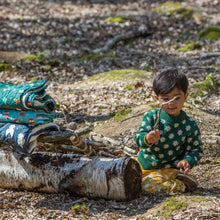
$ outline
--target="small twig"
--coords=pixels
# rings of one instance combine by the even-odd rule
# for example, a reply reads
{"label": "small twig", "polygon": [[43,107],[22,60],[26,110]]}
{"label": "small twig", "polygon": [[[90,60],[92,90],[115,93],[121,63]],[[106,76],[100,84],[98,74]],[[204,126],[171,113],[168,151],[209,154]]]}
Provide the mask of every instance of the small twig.
{"label": "small twig", "polygon": [[160,120],[160,117],[161,111],[164,105],[168,104],[174,101],[174,99],[175,101],[177,97],[174,97],[174,98],[166,102],[162,103],[160,108],[159,111],[157,118],[157,120],[154,126],[154,130],[156,130]]}
{"label": "small twig", "polygon": [[140,116],[141,116],[147,111],[143,112],[142,112],[127,118],[120,121],[121,123],[127,120]]}

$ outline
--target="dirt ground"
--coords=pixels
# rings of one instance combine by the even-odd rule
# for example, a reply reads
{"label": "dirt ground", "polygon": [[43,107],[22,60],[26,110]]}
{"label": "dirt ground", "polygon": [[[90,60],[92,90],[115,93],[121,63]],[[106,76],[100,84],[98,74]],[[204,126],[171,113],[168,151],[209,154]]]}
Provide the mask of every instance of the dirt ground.
{"label": "dirt ground", "polygon": [[[190,82],[190,95],[184,109],[188,115],[195,119],[201,129],[204,153],[200,163],[189,172],[198,179],[198,188],[195,192],[183,194],[151,193],[141,193],[135,200],[124,202],[119,202],[100,199],[76,198],[66,194],[50,194],[22,191],[0,189],[0,219],[174,219],[220,219],[220,213],[220,116],[219,86],[218,82],[220,75],[220,40],[214,40],[200,39],[197,34],[208,26],[220,26],[219,1],[206,1],[200,0],[174,1],[182,3],[184,7],[188,7],[201,14],[203,19],[195,19],[176,13],[172,17],[170,13],[158,14],[153,10],[167,1],[152,1],[144,0],[136,1],[84,0],[73,1],[39,0],[35,1],[25,0],[2,0],[0,4],[0,64],[5,63],[12,65],[10,70],[0,71],[1,81],[18,84],[46,78],[48,86],[47,91],[57,102],[58,123],[62,127],[73,126],[77,129],[89,124],[94,126],[94,132],[121,142],[121,148],[127,147],[133,150],[130,155],[124,152],[122,156],[135,156],[138,150],[134,143],[133,137],[141,121],[144,112],[157,106],[152,96],[152,78],[161,71],[168,68],[177,68],[186,73]],[[96,49],[104,48],[108,41],[119,35],[127,36],[131,32],[137,33],[140,29],[147,30],[149,35],[136,37],[128,39],[124,38],[116,43],[105,52],[94,54]],[[195,87],[195,83],[200,83],[208,79],[212,86],[205,90],[200,95],[192,96],[203,89]],[[120,16],[124,18],[125,22],[113,22],[106,19],[112,16]],[[198,46],[186,51],[179,50],[190,43],[196,42]],[[120,72],[108,74],[111,70],[125,70]],[[124,108],[129,110],[127,114],[121,115]],[[138,76],[136,70],[145,72]],[[91,76],[99,76],[94,81]],[[29,55],[36,55],[33,60]],[[116,121],[116,115],[121,116]]]}

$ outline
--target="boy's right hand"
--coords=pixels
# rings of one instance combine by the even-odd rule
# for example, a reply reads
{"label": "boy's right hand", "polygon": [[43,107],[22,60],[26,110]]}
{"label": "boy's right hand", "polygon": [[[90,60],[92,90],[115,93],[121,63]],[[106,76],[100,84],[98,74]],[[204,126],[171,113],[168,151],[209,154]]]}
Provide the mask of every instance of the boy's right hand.
{"label": "boy's right hand", "polygon": [[159,141],[160,137],[159,129],[157,129],[152,131],[151,131],[145,136],[146,142],[150,145],[155,143]]}

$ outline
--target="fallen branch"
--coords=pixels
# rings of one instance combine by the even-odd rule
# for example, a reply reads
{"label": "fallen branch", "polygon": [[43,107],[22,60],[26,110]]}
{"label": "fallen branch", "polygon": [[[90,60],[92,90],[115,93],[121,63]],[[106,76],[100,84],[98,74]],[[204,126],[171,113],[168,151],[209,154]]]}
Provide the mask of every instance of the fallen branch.
{"label": "fallen branch", "polygon": [[133,38],[140,37],[144,37],[152,35],[152,32],[148,31],[150,30],[145,29],[143,30],[137,30],[136,32],[132,31],[129,32],[125,34],[122,34],[114,36],[112,39],[108,40],[104,47],[97,49],[93,50],[92,53],[96,54],[101,53],[105,53],[114,46],[117,42],[127,40]]}
{"label": "fallen branch", "polygon": [[205,58],[216,57],[220,57],[220,52],[206,52],[201,54],[201,58]]}
{"label": "fallen branch", "polygon": [[5,149],[0,149],[0,187],[7,189],[14,189],[52,193],[67,192],[74,196],[94,198],[100,198],[117,200],[122,201],[136,198],[141,190],[141,170],[138,162],[131,158],[127,158],[123,157],[114,159],[110,158],[81,156],[74,154],[60,154],[38,153],[34,153],[29,157],[25,157],[7,148]]}
{"label": "fallen branch", "polygon": [[38,138],[38,142],[48,142],[46,143],[53,142],[59,142],[69,140],[67,139],[74,135],[80,136],[90,132],[92,127],[93,126],[86,126],[86,127],[79,129],[75,131],[56,131],[50,132],[50,133],[46,135],[42,135]]}

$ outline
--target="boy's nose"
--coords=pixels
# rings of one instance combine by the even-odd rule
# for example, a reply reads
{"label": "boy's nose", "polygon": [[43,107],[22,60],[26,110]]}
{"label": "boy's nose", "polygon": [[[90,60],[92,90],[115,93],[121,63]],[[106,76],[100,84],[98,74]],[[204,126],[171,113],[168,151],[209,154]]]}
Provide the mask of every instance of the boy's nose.
{"label": "boy's nose", "polygon": [[175,100],[172,102],[168,103],[168,106],[174,106],[175,104]]}

